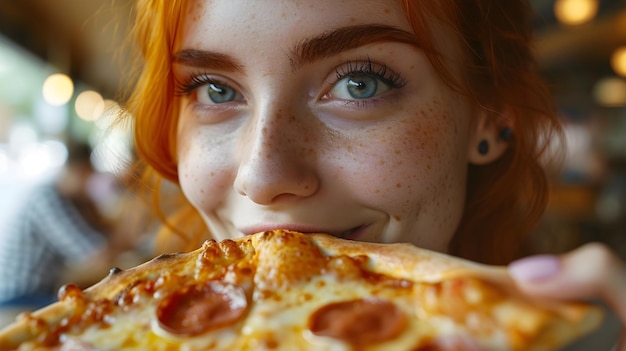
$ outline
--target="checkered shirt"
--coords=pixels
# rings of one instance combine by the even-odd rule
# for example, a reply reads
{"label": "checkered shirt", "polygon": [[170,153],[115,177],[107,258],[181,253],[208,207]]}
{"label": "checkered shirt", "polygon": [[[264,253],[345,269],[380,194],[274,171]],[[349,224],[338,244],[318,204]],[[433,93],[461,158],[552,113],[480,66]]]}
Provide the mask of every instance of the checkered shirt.
{"label": "checkered shirt", "polygon": [[10,220],[4,230],[0,230],[0,302],[31,295],[44,296],[55,296],[60,283],[60,275],[66,264],[76,263],[86,259],[102,248],[105,243],[103,235],[92,228],[81,215],[77,208],[69,200],[62,197],[52,184],[36,187],[23,201],[22,206]]}

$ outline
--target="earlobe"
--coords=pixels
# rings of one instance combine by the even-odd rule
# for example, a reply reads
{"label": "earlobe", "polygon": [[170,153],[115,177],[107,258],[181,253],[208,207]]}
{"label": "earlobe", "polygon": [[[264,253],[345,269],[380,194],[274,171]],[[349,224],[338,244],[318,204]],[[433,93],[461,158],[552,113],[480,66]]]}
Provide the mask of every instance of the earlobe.
{"label": "earlobe", "polygon": [[512,127],[508,123],[504,124],[489,118],[486,112],[482,112],[478,118],[474,131],[469,140],[468,151],[469,163],[476,165],[483,165],[491,163],[497,160],[505,153],[508,148],[513,135]]}

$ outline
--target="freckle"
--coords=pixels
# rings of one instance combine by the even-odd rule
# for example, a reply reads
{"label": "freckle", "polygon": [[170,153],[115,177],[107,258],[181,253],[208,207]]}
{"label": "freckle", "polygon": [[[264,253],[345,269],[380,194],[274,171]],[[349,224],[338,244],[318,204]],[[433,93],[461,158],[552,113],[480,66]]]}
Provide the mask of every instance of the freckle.
{"label": "freckle", "polygon": [[397,183],[396,186],[396,188],[400,188],[403,186],[399,183]]}
{"label": "freckle", "polygon": [[395,220],[400,221],[401,220],[401,216],[397,215],[394,215],[394,219],[397,219]]}
{"label": "freckle", "polygon": [[210,176],[215,176],[215,172],[210,172]]}

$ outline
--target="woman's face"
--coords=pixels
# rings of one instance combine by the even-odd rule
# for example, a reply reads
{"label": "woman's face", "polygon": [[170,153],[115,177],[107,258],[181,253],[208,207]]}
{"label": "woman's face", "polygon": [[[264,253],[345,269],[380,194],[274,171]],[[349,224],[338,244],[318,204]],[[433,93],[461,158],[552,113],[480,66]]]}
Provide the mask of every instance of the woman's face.
{"label": "woman's face", "polygon": [[[366,6],[362,0],[215,0],[190,2],[175,50],[174,70],[181,101],[178,129],[179,178],[182,189],[192,204],[199,210],[216,239],[232,238],[265,230],[280,228],[309,232],[324,232],[350,239],[379,242],[410,242],[429,249],[445,251],[462,215],[473,111],[467,99],[451,90],[438,76],[413,39],[412,31],[399,1],[369,0]],[[457,59],[451,39],[444,33],[436,36],[447,59]]]}

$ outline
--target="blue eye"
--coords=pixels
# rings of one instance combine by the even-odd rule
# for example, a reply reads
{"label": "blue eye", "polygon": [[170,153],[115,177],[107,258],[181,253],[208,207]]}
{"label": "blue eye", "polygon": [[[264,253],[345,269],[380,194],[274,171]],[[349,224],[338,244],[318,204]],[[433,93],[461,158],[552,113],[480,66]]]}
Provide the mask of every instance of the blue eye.
{"label": "blue eye", "polygon": [[355,76],[357,77],[348,78],[346,83],[348,92],[350,96],[356,99],[365,99],[373,97],[377,93],[378,89],[378,81],[374,78],[370,76]]}
{"label": "blue eye", "polygon": [[368,99],[380,94],[390,89],[388,85],[373,75],[363,74],[348,76],[338,81],[329,93],[335,98],[348,100],[357,99]]}
{"label": "blue eye", "polygon": [[223,84],[215,83],[209,83],[199,89],[198,94],[198,98],[201,103],[209,103],[203,99],[206,97],[208,97],[212,103],[217,104],[227,103],[236,99],[238,94],[235,90],[227,85]]}

